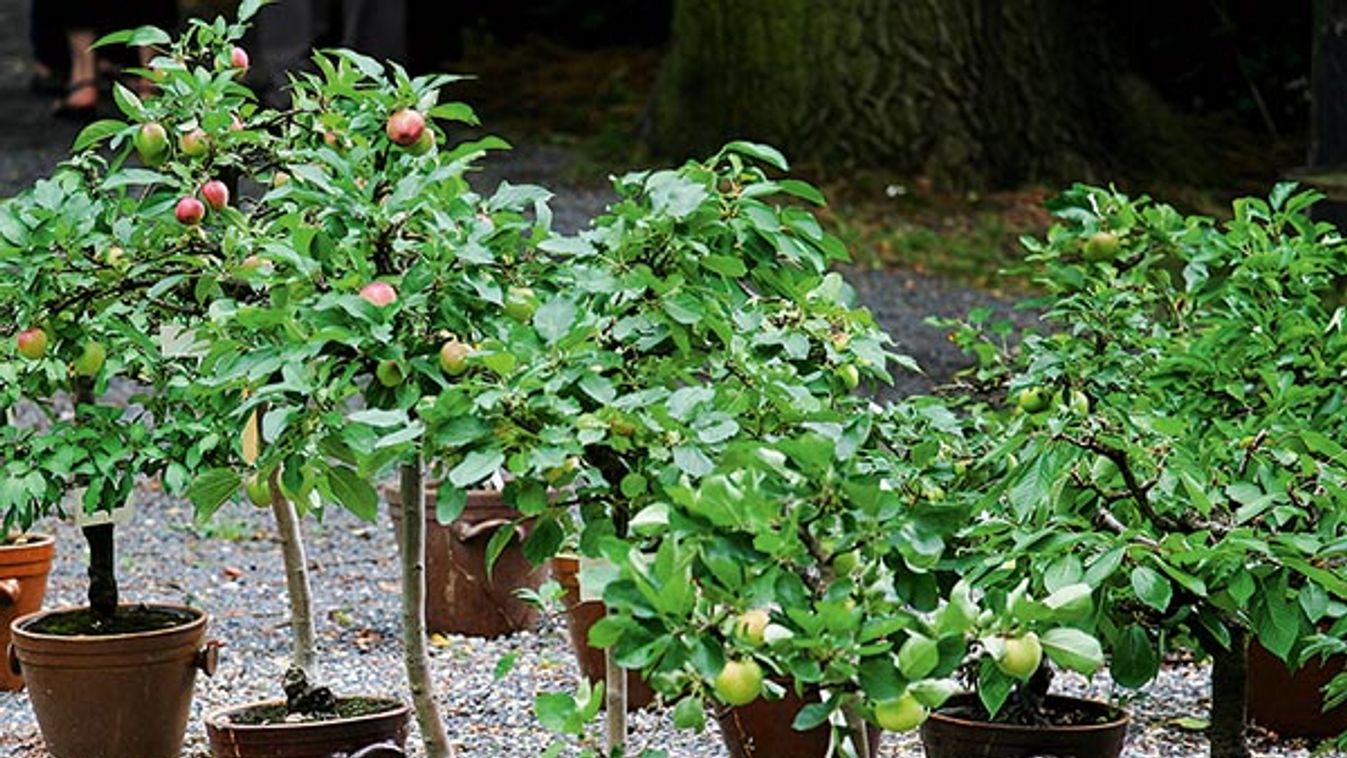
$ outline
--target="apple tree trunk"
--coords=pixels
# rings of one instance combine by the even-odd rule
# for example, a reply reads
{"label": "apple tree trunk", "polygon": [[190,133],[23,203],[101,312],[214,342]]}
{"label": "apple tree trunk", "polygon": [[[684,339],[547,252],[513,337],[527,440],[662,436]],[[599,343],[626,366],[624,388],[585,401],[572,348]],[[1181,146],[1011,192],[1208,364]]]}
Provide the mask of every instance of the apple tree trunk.
{"label": "apple tree trunk", "polygon": [[1247,660],[1248,632],[1236,622],[1228,625],[1231,640],[1229,650],[1222,650],[1219,645],[1213,647],[1211,676],[1212,694],[1211,720],[1208,732],[1211,758],[1247,758],[1251,755],[1246,739],[1247,725],[1248,665]]}
{"label": "apple tree trunk", "polygon": [[843,166],[879,167],[929,178],[944,185],[967,187],[1009,186],[1040,178],[1093,179],[1117,141],[1122,105],[1099,0],[756,0],[675,0],[671,43],[649,121],[653,147],[676,157],[702,156],[732,138],[774,143],[793,158],[824,161]]}

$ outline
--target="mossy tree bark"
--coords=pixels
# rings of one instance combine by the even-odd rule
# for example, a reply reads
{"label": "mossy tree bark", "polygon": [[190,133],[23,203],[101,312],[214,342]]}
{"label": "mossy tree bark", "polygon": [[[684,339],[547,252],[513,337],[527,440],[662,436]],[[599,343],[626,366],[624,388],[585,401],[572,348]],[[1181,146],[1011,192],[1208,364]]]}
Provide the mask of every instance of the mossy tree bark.
{"label": "mossy tree bark", "polygon": [[982,0],[676,0],[671,43],[652,113],[651,136],[655,149],[679,156],[702,155],[730,138],[772,142],[793,157],[886,168],[927,176],[943,184],[970,187],[1004,186],[1047,177],[1091,178],[1116,143],[1121,103],[1099,1],[1031,0],[1013,3]]}

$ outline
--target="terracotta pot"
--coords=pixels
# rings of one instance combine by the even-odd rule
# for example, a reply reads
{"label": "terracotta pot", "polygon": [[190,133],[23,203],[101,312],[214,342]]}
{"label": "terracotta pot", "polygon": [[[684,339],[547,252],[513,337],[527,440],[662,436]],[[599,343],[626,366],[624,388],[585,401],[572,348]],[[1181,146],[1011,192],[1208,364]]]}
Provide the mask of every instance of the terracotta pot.
{"label": "terracotta pot", "polygon": [[204,642],[208,616],[202,611],[181,606],[153,605],[148,608],[180,614],[187,620],[176,626],[153,631],[123,634],[66,636],[28,631],[39,621],[88,609],[66,609],[35,613],[16,620],[11,627],[13,634],[11,664],[17,663],[27,681],[31,702],[49,752],[56,758],[177,758],[182,747],[196,671],[215,672],[218,645]]}
{"label": "terracotta pot", "polygon": [[[0,544],[0,651],[7,650],[10,640],[10,625],[14,619],[33,613],[41,608],[54,551],[54,538],[46,535],[29,535],[30,541],[20,544]],[[24,683],[22,676],[12,671],[8,665],[0,665],[0,690],[13,691],[21,689]]]}
{"label": "terracotta pot", "polygon": [[[771,700],[761,697],[749,704],[727,709],[716,718],[731,758],[823,758],[829,755],[833,737],[831,725],[826,723],[806,732],[796,731],[791,726],[798,712],[810,702],[817,702],[818,696],[808,699],[798,696],[788,689],[786,696],[779,700]],[[871,755],[877,755],[882,731],[869,724],[868,732]]]}
{"label": "terracotta pot", "polygon": [[[532,529],[528,524],[517,527],[518,534],[498,557],[489,580],[485,563],[487,546],[494,532],[521,516],[517,510],[505,504],[500,493],[492,491],[471,491],[462,515],[450,525],[439,525],[432,506],[426,508],[426,614],[428,631],[482,637],[494,637],[537,628],[541,618],[541,610],[514,594],[520,588],[537,590],[547,577],[546,566],[533,567],[523,553],[522,543]],[[400,506],[400,489],[392,486],[384,488],[389,504]],[[426,489],[426,503],[434,504],[437,488],[431,483]],[[400,510],[395,506],[392,511],[395,528],[401,524]]]}
{"label": "terracotta pot", "polygon": [[959,709],[980,709],[979,699],[973,693],[953,696],[942,708],[935,711],[921,727],[921,737],[927,758],[968,758],[972,756],[995,756],[999,758],[1026,758],[1049,755],[1059,758],[1117,758],[1121,755],[1130,718],[1127,713],[1099,702],[1052,695],[1047,697],[1048,702],[1090,710],[1109,721],[1095,725],[1034,727],[992,723],[956,715]]}
{"label": "terracotta pot", "polygon": [[[292,723],[264,724],[232,723],[239,717],[258,709],[285,708],[282,700],[258,702],[238,707],[218,710],[207,715],[205,721],[212,754],[216,758],[330,758],[335,755],[352,755],[365,748],[377,745],[387,745],[401,750],[406,740],[409,708],[399,700],[388,698],[366,698],[387,708],[370,714],[323,721]],[[350,702],[355,698],[341,698],[340,702]]]}
{"label": "terracotta pot", "polygon": [[1347,669],[1347,659],[1333,656],[1326,661],[1314,660],[1292,673],[1287,665],[1255,640],[1249,645],[1248,662],[1248,716],[1253,722],[1282,736],[1321,739],[1333,737],[1347,730],[1347,704],[1327,712],[1323,711],[1323,687],[1337,675]]}
{"label": "terracotta pot", "polygon": [[[579,574],[580,564],[579,559],[573,556],[558,556],[553,558],[551,566],[553,576],[564,589],[564,599],[569,637],[582,674],[593,685],[606,679],[606,665],[604,651],[588,644],[589,629],[607,613],[602,602],[594,601],[580,602]],[[634,711],[645,707],[654,701],[654,692],[637,671],[627,671],[627,711]]]}

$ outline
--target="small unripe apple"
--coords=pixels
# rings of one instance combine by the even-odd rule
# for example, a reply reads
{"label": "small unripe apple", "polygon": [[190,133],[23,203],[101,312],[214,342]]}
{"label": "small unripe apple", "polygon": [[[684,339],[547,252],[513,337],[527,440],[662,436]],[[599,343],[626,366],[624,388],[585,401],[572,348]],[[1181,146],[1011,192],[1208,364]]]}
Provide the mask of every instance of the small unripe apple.
{"label": "small unripe apple", "polygon": [[113,245],[107,248],[103,255],[103,262],[108,266],[117,269],[124,267],[127,264],[125,252],[120,246]]}
{"label": "small unripe apple", "polygon": [[231,120],[229,128],[230,130],[236,132],[241,131],[245,128],[243,123],[237,114],[231,114]]}
{"label": "small unripe apple", "polygon": [[209,134],[198,128],[181,135],[179,142],[179,148],[186,155],[193,157],[199,157],[204,155],[210,150],[210,139]]}
{"label": "small unripe apple", "polygon": [[579,468],[579,461],[574,455],[566,458],[562,465],[549,468],[544,471],[544,478],[551,484],[559,484],[571,474]]}
{"label": "small unripe apple", "polygon": [[467,358],[472,352],[470,346],[455,339],[451,339],[443,344],[439,352],[439,362],[442,369],[447,376],[457,376],[463,374],[468,369]]}
{"label": "small unripe apple", "polygon": [[247,70],[249,68],[250,60],[248,53],[244,48],[236,46],[231,50],[230,57],[231,64],[236,68]]}
{"label": "small unripe apple", "polygon": [[182,224],[192,226],[199,224],[205,216],[205,205],[194,197],[182,197],[175,208],[175,217]]}
{"label": "small unripe apple", "polygon": [[726,704],[732,706],[742,706],[752,702],[760,696],[763,682],[763,673],[756,661],[750,659],[745,661],[728,660],[722,670],[713,680],[713,689],[717,697]]}
{"label": "small unripe apple", "polygon": [[407,147],[407,151],[413,155],[418,156],[424,155],[430,151],[435,145],[435,137],[434,132],[430,129],[423,129],[419,138],[411,145]]}
{"label": "small unripe apple", "polygon": [[397,301],[397,291],[387,282],[376,281],[365,285],[359,292],[360,297],[376,307],[383,307]]}
{"label": "small unripe apple", "polygon": [[425,121],[423,116],[414,109],[402,109],[393,113],[388,119],[386,125],[386,133],[390,140],[401,147],[410,147],[418,141],[425,129]]}
{"label": "small unripe apple", "polygon": [[271,506],[270,488],[267,480],[258,473],[254,473],[246,480],[245,489],[248,498],[253,505],[259,508],[267,508]]}
{"label": "small unripe apple", "polygon": [[162,125],[156,122],[149,122],[142,125],[134,137],[134,145],[142,162],[151,166],[157,166],[163,163],[168,154],[169,144],[167,131]]}
{"label": "small unripe apple", "polygon": [[291,179],[290,175],[284,171],[277,171],[272,174],[271,185],[274,189],[287,185]]}
{"label": "small unripe apple", "polygon": [[227,206],[229,202],[230,196],[229,190],[226,184],[222,181],[213,179],[207,182],[202,186],[201,194],[207,204],[214,210],[221,210]]}
{"label": "small unripe apple", "polygon": [[860,383],[860,378],[859,369],[853,364],[848,363],[837,367],[836,372],[838,376],[842,379],[844,385],[850,390],[856,389]]}
{"label": "small unripe apple", "polygon": [[909,692],[905,692],[896,698],[877,704],[875,708],[875,721],[883,730],[895,732],[906,732],[916,728],[925,721],[929,713],[927,708],[923,705]]}
{"label": "small unripe apple", "polygon": [[19,353],[30,360],[36,360],[44,356],[48,343],[48,336],[43,329],[34,327],[23,331],[18,334],[16,340]]}
{"label": "small unripe apple", "polygon": [[1027,413],[1040,413],[1048,408],[1051,398],[1048,392],[1043,387],[1036,386],[1023,389],[1016,398],[1016,404],[1021,410]]}
{"label": "small unripe apple", "polygon": [[511,286],[507,291],[504,306],[504,310],[507,316],[521,323],[527,323],[536,311],[538,306],[538,299],[533,289],[529,287],[519,286]]}
{"label": "small unripe apple", "polygon": [[96,341],[91,341],[84,344],[81,353],[72,363],[72,367],[76,375],[84,377],[91,377],[96,376],[103,366],[106,359],[106,348],[100,343]]}
{"label": "small unripe apple", "polygon": [[1021,637],[1005,639],[1003,653],[995,662],[1002,672],[1021,681],[1027,681],[1040,666],[1042,658],[1042,647],[1038,636],[1033,632],[1029,632]]}
{"label": "small unripe apple", "polygon": [[765,636],[765,632],[770,620],[770,616],[766,610],[759,608],[755,608],[744,612],[738,617],[735,627],[736,632],[746,641],[753,646],[759,646],[763,644]]}
{"label": "small unripe apple", "polygon": [[329,130],[323,130],[322,135],[323,141],[325,145],[335,150],[341,149],[341,138],[335,131]]}
{"label": "small unripe apple", "polygon": [[376,368],[376,377],[381,384],[386,387],[395,387],[401,384],[405,377],[400,364],[396,360],[386,359],[379,362]]}
{"label": "small unripe apple", "polygon": [[1084,255],[1087,260],[1096,261],[1106,261],[1115,258],[1120,248],[1120,242],[1117,234],[1109,231],[1099,231],[1090,236],[1084,244]]}

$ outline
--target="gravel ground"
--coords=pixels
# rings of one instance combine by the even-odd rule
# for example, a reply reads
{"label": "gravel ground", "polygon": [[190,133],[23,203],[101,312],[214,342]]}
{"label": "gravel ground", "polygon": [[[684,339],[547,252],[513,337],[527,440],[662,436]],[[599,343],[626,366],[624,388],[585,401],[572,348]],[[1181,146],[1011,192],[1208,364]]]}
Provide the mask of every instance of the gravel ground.
{"label": "gravel ground", "polygon": [[[289,650],[280,557],[266,513],[238,506],[225,509],[208,528],[193,528],[190,507],[147,482],[137,491],[135,519],[119,530],[120,572],[125,599],[196,604],[212,612],[210,635],[228,644],[215,678],[199,678],[184,755],[207,756],[201,717],[206,710],[275,696]],[[398,573],[391,527],[386,518],[371,526],[335,510],[323,521],[306,523],[327,680],[342,694],[406,692],[399,650]],[[540,631],[493,641],[451,637],[432,649],[437,697],[461,756],[536,756],[549,740],[531,715],[534,693],[568,688],[578,675],[560,622],[549,618]],[[926,391],[964,363],[940,330],[922,323],[927,314],[960,315],[975,305],[991,304],[1007,315],[1009,306],[982,293],[913,273],[855,270],[847,272],[862,299],[928,374],[900,377],[892,394]],[[0,196],[8,196],[50,171],[72,141],[77,127],[49,121],[47,100],[28,94],[23,1],[0,0],[0,93],[9,105],[0,112]],[[1203,716],[1209,695],[1205,669],[1176,663],[1132,705],[1136,718],[1127,756],[1177,758],[1204,754],[1204,739],[1170,724],[1175,718]],[[488,191],[501,179],[542,183],[559,190],[554,206],[557,229],[574,232],[612,197],[604,187],[559,187],[569,157],[562,148],[525,146],[493,162],[474,182]],[[644,713],[633,716],[634,746],[662,746],[675,758],[697,758],[725,755],[713,724],[703,735],[676,732],[665,714]],[[84,589],[82,538],[70,524],[48,524],[59,539],[47,607],[80,603]],[[0,757],[35,758],[46,756],[25,694],[0,693]],[[920,756],[914,738],[885,735],[881,758]],[[1107,675],[1064,683],[1064,689],[1108,697]],[[1273,744],[1261,737],[1256,756],[1309,756],[1304,746]],[[498,660],[511,651],[519,656],[508,677],[496,682],[491,674]],[[1022,325],[1033,317],[1019,313]]]}

